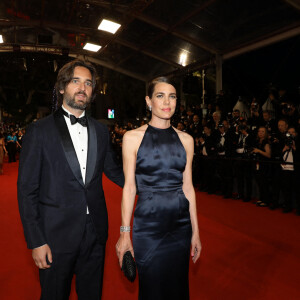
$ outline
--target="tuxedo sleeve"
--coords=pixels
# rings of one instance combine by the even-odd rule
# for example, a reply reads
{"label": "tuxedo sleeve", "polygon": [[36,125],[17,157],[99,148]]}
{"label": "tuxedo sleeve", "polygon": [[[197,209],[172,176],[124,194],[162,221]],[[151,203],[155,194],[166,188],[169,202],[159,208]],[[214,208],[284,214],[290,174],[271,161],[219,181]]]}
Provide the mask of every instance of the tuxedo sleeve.
{"label": "tuxedo sleeve", "polygon": [[43,158],[42,153],[42,148],[43,144],[42,139],[42,135],[37,124],[32,124],[28,129],[24,137],[20,157],[19,169],[17,186],[18,188],[18,196],[19,210],[24,230],[25,237],[29,250],[40,246],[46,244],[46,239],[41,229],[40,222],[41,223],[38,205],[39,199],[40,182]]}
{"label": "tuxedo sleeve", "polygon": [[112,148],[111,142],[108,130],[104,133],[106,133],[107,143],[108,143],[105,157],[104,166],[104,172],[107,177],[112,181],[121,187],[125,186],[124,185],[124,176],[122,168],[118,162],[117,163],[116,155]]}

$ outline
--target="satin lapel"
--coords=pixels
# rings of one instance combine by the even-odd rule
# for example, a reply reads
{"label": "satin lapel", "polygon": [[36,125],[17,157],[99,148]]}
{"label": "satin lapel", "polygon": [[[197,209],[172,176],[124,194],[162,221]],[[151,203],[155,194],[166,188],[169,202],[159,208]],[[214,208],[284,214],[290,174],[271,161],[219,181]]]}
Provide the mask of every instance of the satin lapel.
{"label": "satin lapel", "polygon": [[96,164],[97,154],[97,139],[96,130],[93,121],[88,116],[88,149],[87,164],[87,168],[85,184],[87,187],[90,182],[94,174]]}
{"label": "satin lapel", "polygon": [[63,115],[59,108],[54,114],[54,119],[55,123],[60,135],[60,138],[66,158],[73,173],[76,178],[82,186],[84,186],[79,163],[77,157],[68,128]]}

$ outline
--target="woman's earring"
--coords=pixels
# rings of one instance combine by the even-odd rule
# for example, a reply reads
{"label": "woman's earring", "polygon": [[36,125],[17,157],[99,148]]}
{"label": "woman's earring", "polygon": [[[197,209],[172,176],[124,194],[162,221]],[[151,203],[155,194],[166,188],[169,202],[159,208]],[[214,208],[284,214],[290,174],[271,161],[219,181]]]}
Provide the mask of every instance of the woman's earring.
{"label": "woman's earring", "polygon": [[152,107],[151,106],[148,106],[150,113],[152,109]]}

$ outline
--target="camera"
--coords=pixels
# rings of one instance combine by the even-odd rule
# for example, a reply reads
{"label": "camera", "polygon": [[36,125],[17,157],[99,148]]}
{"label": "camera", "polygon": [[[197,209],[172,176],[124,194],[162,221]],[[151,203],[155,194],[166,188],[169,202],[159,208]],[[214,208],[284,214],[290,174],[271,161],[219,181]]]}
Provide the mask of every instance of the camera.
{"label": "camera", "polygon": [[256,160],[258,157],[257,158],[257,153],[254,153],[252,152],[254,148],[250,146],[247,146],[246,148],[245,146],[244,153],[245,158],[252,159],[252,160]]}
{"label": "camera", "polygon": [[292,111],[292,106],[291,105],[287,103],[283,103],[282,105],[282,109],[284,113],[288,113]]}
{"label": "camera", "polygon": [[287,133],[286,132],[285,145],[291,147],[293,144],[294,138],[291,134]]}
{"label": "camera", "polygon": [[231,112],[228,112],[227,114],[227,118],[228,120],[232,120],[233,117]]}
{"label": "camera", "polygon": [[218,153],[220,153],[225,152],[225,148],[224,145],[223,145],[220,143],[219,142],[216,146],[216,149]]}

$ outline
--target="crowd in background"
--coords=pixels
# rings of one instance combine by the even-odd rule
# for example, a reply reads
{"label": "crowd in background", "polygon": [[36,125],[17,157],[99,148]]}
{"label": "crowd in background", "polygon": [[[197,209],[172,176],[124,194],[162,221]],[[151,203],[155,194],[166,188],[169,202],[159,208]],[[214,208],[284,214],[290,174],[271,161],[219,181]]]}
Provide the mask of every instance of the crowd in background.
{"label": "crowd in background", "polygon": [[[298,183],[300,179],[300,140],[298,136],[300,129],[299,99],[289,99],[285,91],[281,90],[277,94],[273,91],[268,96],[267,100],[260,101],[254,97],[251,102],[239,98],[235,105],[227,99],[225,94],[221,91],[215,102],[202,107],[198,105],[188,107],[178,105],[171,124],[179,130],[184,131],[193,136],[195,144],[195,149],[193,165],[193,175],[194,185],[200,190],[212,194],[219,194],[226,198],[240,199],[245,202],[255,201],[256,205],[262,207],[267,206],[271,209],[282,208],[283,212],[290,212],[296,207],[296,213],[300,216],[300,187]],[[13,123],[0,123],[0,140],[4,146],[3,153],[8,155],[8,162],[15,162],[22,145],[22,139],[25,133],[24,125]],[[131,130],[147,123],[150,116],[148,111],[148,117],[122,123],[117,123],[109,127],[113,146],[119,160],[122,161],[122,139],[126,131]],[[2,172],[3,158],[0,162],[0,172]]]}
{"label": "crowd in background", "polygon": [[2,167],[5,156],[6,154],[8,157],[8,161],[9,163],[14,162],[16,162],[19,153],[22,146],[22,140],[25,133],[25,128],[23,128],[17,123],[11,122],[3,123],[4,122],[0,123],[0,140],[4,141],[3,142],[3,145],[1,150],[4,154],[0,160],[0,174],[3,173]]}

